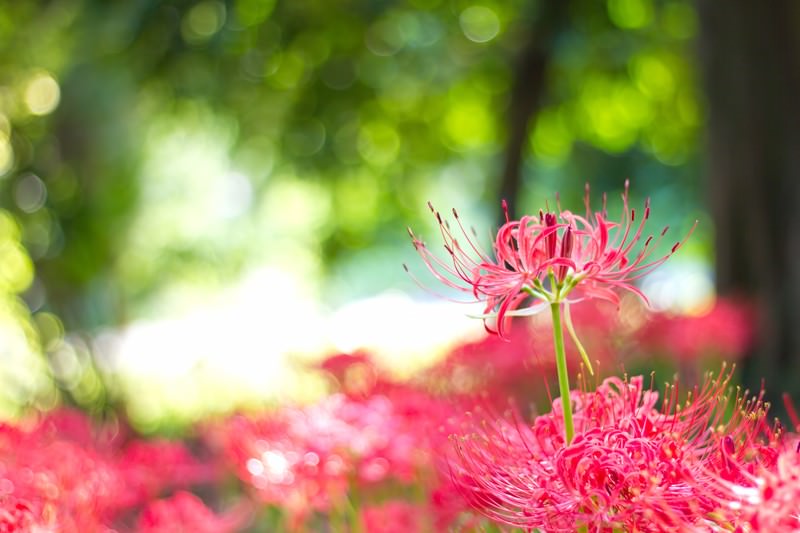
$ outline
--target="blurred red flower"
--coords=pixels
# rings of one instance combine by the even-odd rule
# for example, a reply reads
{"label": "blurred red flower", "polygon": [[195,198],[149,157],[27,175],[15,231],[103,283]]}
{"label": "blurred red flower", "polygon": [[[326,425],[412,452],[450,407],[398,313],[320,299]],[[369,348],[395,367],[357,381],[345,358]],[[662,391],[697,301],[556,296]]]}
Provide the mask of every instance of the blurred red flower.
{"label": "blurred red flower", "polygon": [[11,531],[20,524],[28,524],[18,531],[35,531],[34,525],[45,531],[73,532],[102,531],[112,527],[118,518],[146,500],[167,489],[210,480],[208,469],[200,464],[181,443],[162,441],[147,442],[133,441],[123,448],[115,437],[118,432],[102,424],[93,424],[87,416],[77,411],[61,409],[35,419],[24,421],[17,426],[0,425],[0,527]]}
{"label": "blurred red flower", "polygon": [[718,299],[709,310],[699,315],[676,315],[666,312],[654,313],[638,333],[638,338],[644,350],[650,353],[666,354],[684,361],[694,361],[706,356],[716,356],[726,360],[737,359],[743,356],[752,343],[755,323],[752,309],[748,305],[734,300]]}
{"label": "blurred red flower", "polygon": [[236,415],[209,431],[209,439],[233,467],[240,478],[253,488],[258,498],[266,503],[279,505],[299,520],[312,511],[329,511],[342,504],[351,482],[366,488],[388,480],[405,484],[415,483],[432,465],[430,437],[438,432],[446,407],[425,392],[399,386],[360,399],[336,393],[312,405],[301,407],[283,407],[272,413],[251,417]]}
{"label": "blurred red flower", "polygon": [[229,533],[237,530],[242,527],[248,515],[243,508],[236,509],[225,515],[218,515],[206,506],[201,499],[189,492],[179,491],[169,498],[150,502],[141,513],[138,523],[138,532],[143,533]]}
{"label": "blurred red flower", "polygon": [[424,519],[426,508],[399,500],[397,501],[390,501],[377,505],[366,506],[361,509],[361,517],[366,533],[414,533],[424,531]]}

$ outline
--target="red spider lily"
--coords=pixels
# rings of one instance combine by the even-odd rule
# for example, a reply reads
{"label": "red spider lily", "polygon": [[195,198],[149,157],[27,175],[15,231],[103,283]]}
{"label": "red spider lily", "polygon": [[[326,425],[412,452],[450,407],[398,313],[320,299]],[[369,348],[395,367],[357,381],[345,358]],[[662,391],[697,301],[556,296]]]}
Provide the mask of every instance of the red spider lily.
{"label": "red spider lily", "polygon": [[478,393],[503,403],[511,396],[516,398],[518,394],[529,396],[531,391],[530,377],[535,370],[535,375],[551,375],[555,373],[555,364],[551,357],[538,357],[538,350],[548,351],[539,344],[541,340],[552,350],[552,333],[541,331],[526,323],[524,326],[511,330],[506,338],[502,339],[495,335],[487,335],[477,340],[465,342],[454,347],[440,362],[423,372],[424,379],[436,390],[452,394],[474,395]]}
{"label": "red spider lily", "polygon": [[336,390],[353,397],[364,397],[373,392],[383,380],[380,369],[369,354],[364,351],[360,351],[352,354],[340,353],[329,356],[318,364],[311,367],[322,371],[330,378]]}
{"label": "red spider lily", "polygon": [[282,411],[271,416],[252,417],[236,416],[230,418],[209,434],[213,447],[219,447],[224,460],[232,466],[238,477],[252,487],[258,499],[266,503],[279,505],[298,522],[311,512],[316,510],[327,511],[345,494],[347,486],[347,473],[349,466],[335,448],[331,450],[324,438],[311,443],[301,421],[293,424],[291,418],[302,418],[302,412],[293,413]]}
{"label": "red spider lily", "polygon": [[[576,301],[586,298],[604,299],[618,304],[619,298],[614,289],[628,290],[646,301],[646,296],[632,283],[667,260],[686,240],[675,243],[667,254],[653,260],[652,254],[668,228],[664,228],[656,239],[651,235],[637,248],[644,235],[645,224],[650,214],[649,199],[645,204],[644,211],[638,222],[636,212],[628,205],[628,184],[626,180],[621,221],[616,222],[609,220],[604,204],[602,211],[594,213],[590,208],[588,184],[585,196],[586,215],[582,216],[561,209],[558,213],[540,212],[538,216],[524,216],[519,220],[510,221],[505,202],[506,222],[498,231],[490,253],[483,250],[465,229],[455,209],[453,213],[464,239],[456,236],[449,223],[429,204],[438,221],[448,259],[439,258],[409,229],[414,246],[435,278],[449,287],[471,294],[474,299],[485,303],[484,319],[496,319],[497,333],[504,337],[506,317],[537,313],[543,306],[534,304]],[[532,304],[521,309],[528,301]]]}
{"label": "red spider lily", "polygon": [[181,444],[162,441],[147,443],[133,442],[121,450],[112,430],[104,425],[93,425],[86,416],[75,411],[58,410],[37,420],[23,422],[17,427],[6,425],[0,426],[0,531],[57,531],[66,533],[109,530],[121,516],[164,489],[209,479],[208,470],[195,460]]}
{"label": "red spider lily", "polygon": [[228,462],[233,465],[239,477],[253,488],[255,493],[263,502],[281,506],[289,515],[291,523],[299,524],[313,511],[327,512],[341,506],[353,482],[367,489],[385,481],[410,485],[432,466],[431,436],[437,433],[446,412],[444,404],[424,392],[398,386],[392,389],[383,389],[387,394],[373,394],[364,398],[349,397],[342,394],[334,394],[313,405],[302,407],[284,407],[276,412],[258,417],[234,416],[208,435]]}
{"label": "red spider lily", "polygon": [[571,399],[575,408],[576,437],[565,445],[560,400],[554,402],[552,412],[538,417],[528,426],[515,417],[486,420],[475,432],[455,438],[458,459],[452,465],[454,482],[481,513],[502,524],[553,531],[611,531],[715,530],[738,524],[739,517],[730,510],[741,505],[735,491],[757,471],[771,464],[777,433],[766,425],[766,410],[761,400],[738,396],[733,401],[733,417],[724,421],[725,393],[732,373],[723,372],[717,379],[708,379],[686,402],[678,402],[677,385],[668,389],[661,408],[657,408],[658,393],[642,389],[643,378],[605,380],[594,392],[573,391]]}
{"label": "red spider lily", "polygon": [[684,361],[695,361],[704,356],[715,355],[728,360],[737,359],[744,355],[753,340],[753,326],[754,320],[752,309],[745,305],[731,300],[717,300],[712,308],[701,315],[696,316],[674,315],[662,312],[653,315],[640,331],[638,336],[644,349],[650,353],[656,352],[673,356]]}
{"label": "red spider lily", "polygon": [[124,484],[124,480],[115,469],[112,461],[105,454],[60,437],[52,432],[51,427],[46,422],[27,430],[7,427],[3,428],[0,449],[3,466],[0,482],[13,500],[24,502],[34,524],[43,525],[58,531],[75,532],[101,530],[101,526],[107,523],[117,510],[120,491]]}
{"label": "red spider lily", "polygon": [[[768,448],[757,446],[759,461],[753,461],[753,451],[746,448],[738,449],[733,442],[725,441],[724,459],[715,472],[718,481],[713,488],[726,503],[725,512],[719,514],[727,519],[726,525],[736,524],[736,532],[800,531],[800,435],[788,432],[783,439]],[[789,396],[784,394],[784,402],[794,431],[800,430],[800,420]]]}
{"label": "red spider lily", "polygon": [[762,465],[750,477],[750,482],[730,487],[731,493],[732,511],[741,510],[738,514],[740,528],[736,531],[762,531],[766,532],[783,531],[800,531],[800,439],[796,437],[787,441],[778,454],[773,465],[769,467]]}
{"label": "red spider lily", "polygon": [[41,513],[36,513],[33,508],[34,506],[28,501],[10,496],[2,496],[0,499],[0,533],[17,533],[31,531],[49,531],[53,529],[41,518]]}
{"label": "red spider lily", "polygon": [[218,515],[206,506],[201,499],[189,492],[179,491],[170,498],[149,503],[140,516],[138,527],[139,533],[228,533],[239,530],[247,520],[249,513],[244,507],[235,508],[223,515]]}
{"label": "red spider lily", "polygon": [[423,517],[426,509],[417,505],[402,501],[389,501],[378,505],[366,506],[361,509],[361,519],[363,523],[365,533],[413,533],[423,531]]}
{"label": "red spider lily", "polygon": [[139,505],[159,495],[165,488],[176,487],[184,487],[213,481],[219,476],[214,466],[202,463],[190,453],[183,443],[161,439],[148,441],[138,440],[130,443],[120,452],[114,455],[116,469],[125,480],[124,486],[120,488],[120,502],[128,506]]}

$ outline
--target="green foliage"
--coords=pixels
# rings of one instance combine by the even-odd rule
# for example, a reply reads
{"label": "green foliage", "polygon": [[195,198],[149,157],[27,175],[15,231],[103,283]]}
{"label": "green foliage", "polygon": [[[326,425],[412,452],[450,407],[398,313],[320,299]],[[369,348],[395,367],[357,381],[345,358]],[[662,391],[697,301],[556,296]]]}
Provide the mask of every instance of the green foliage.
{"label": "green foliage", "polygon": [[[109,2],[102,0],[7,1],[0,13],[0,194],[8,218],[22,227],[17,265],[33,259],[37,280],[17,283],[31,286],[25,297],[32,312],[55,312],[70,330],[117,324],[148,313],[166,291],[185,285],[223,286],[243,270],[266,261],[301,273],[310,280],[327,280],[328,296],[341,300],[406,282],[399,264],[408,252],[403,226],[429,224],[425,201],[465,208],[479,218],[491,220],[506,137],[506,118],[517,58],[534,32],[543,3],[518,0],[345,0],[341,1],[193,0]],[[548,72],[543,106],[531,128],[525,156],[523,202],[539,204],[545,190],[580,191],[583,180],[605,177],[595,188],[614,190],[627,175],[638,179],[636,193],[689,185],[703,111],[698,99],[690,46],[697,26],[689,1],[609,0],[605,3],[581,0],[570,3],[568,24],[559,29]],[[16,269],[32,276],[30,265]]]}

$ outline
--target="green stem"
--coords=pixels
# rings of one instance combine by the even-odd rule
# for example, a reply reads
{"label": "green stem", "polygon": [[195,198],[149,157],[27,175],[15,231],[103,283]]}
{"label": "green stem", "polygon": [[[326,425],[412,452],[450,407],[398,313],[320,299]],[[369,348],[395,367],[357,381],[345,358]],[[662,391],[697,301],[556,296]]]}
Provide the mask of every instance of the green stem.
{"label": "green stem", "polygon": [[570,395],[570,389],[566,355],[564,345],[564,336],[561,322],[560,303],[554,302],[551,307],[555,351],[559,389],[562,405],[565,429],[565,438],[566,444],[571,443],[574,435],[574,429]]}
{"label": "green stem", "polygon": [[570,305],[566,301],[564,304],[564,320],[567,330],[571,337],[582,358],[584,363],[589,371],[590,375],[594,376],[593,368],[589,359],[588,354],[579,339],[575,331],[570,314]]}

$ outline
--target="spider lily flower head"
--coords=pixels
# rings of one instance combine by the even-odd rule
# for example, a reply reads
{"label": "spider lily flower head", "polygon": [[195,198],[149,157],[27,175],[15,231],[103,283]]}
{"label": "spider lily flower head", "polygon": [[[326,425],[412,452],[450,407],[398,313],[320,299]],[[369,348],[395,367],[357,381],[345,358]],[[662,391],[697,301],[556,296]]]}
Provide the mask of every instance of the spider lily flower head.
{"label": "spider lily flower head", "polygon": [[[656,391],[644,388],[641,376],[628,379],[608,378],[594,390],[576,390],[570,395],[575,408],[576,437],[569,443],[564,443],[563,420],[557,399],[551,411],[526,424],[518,415],[501,417],[488,414],[467,432],[453,437],[457,458],[451,464],[453,483],[477,511],[496,522],[515,527],[548,531],[663,531],[673,529],[679,531],[732,530],[743,521],[740,510],[758,500],[756,474],[767,468],[773,472],[779,432],[765,424],[766,407],[759,397],[749,398],[744,394],[726,399],[732,372],[723,370],[716,378],[711,376],[685,400],[679,400],[678,385],[667,386],[660,407]],[[794,458],[781,455],[783,470]],[[726,419],[729,400],[734,414]]]}
{"label": "spider lily flower head", "polygon": [[[589,185],[585,189],[585,216],[558,208],[557,212],[541,212],[536,216],[524,216],[517,220],[510,220],[505,200],[506,223],[499,228],[489,253],[476,243],[475,232],[466,230],[457,212],[453,210],[458,232],[428,203],[437,219],[447,255],[444,259],[435,254],[409,229],[413,244],[433,276],[447,286],[469,294],[475,300],[485,303],[483,318],[488,330],[505,336],[505,317],[535,314],[549,304],[599,298],[619,304],[617,289],[631,291],[647,303],[645,296],[633,283],[660,265],[679,249],[693,231],[694,226],[682,241],[676,242],[666,254],[654,258],[653,254],[669,227],[664,228],[657,236],[645,235],[645,225],[651,212],[648,199],[641,214],[629,206],[628,180],[622,195],[623,206],[621,220],[611,221],[607,215],[605,194],[601,211],[593,212],[590,206]],[[496,331],[489,326],[495,320]]]}

